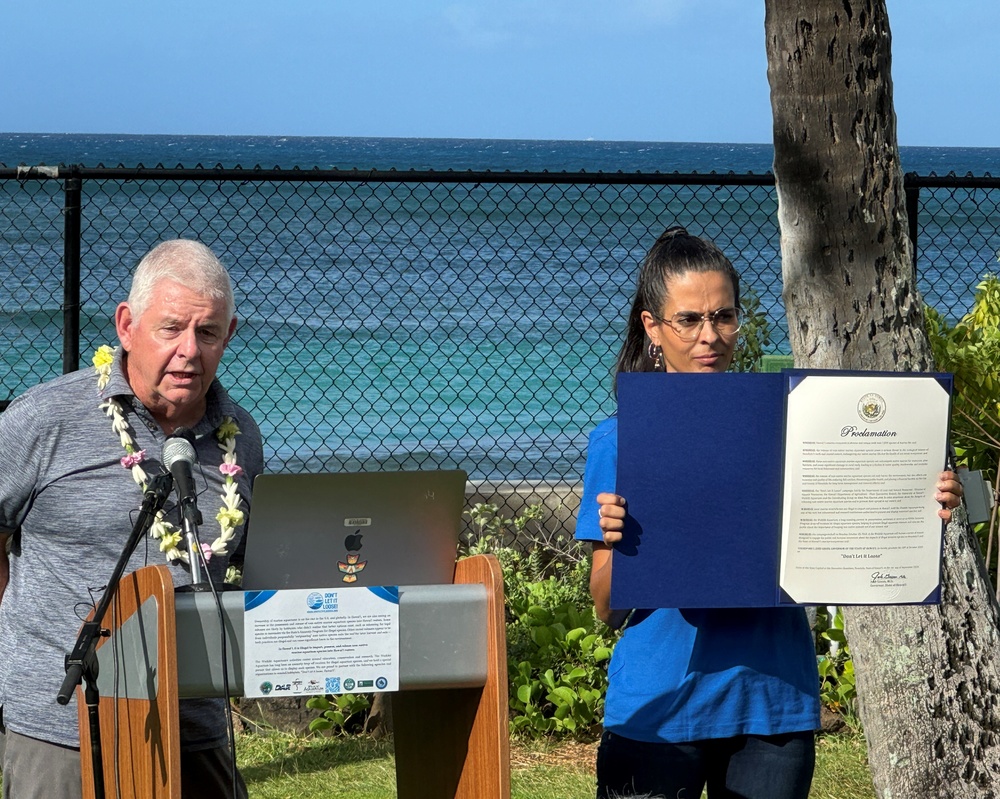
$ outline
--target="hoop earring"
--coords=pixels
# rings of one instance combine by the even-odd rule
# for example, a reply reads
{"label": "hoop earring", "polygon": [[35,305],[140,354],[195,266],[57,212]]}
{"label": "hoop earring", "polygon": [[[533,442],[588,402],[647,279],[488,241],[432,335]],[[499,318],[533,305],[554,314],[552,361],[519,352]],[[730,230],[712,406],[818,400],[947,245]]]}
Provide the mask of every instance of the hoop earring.
{"label": "hoop earring", "polygon": [[662,347],[661,347],[650,342],[648,349],[648,356],[653,362],[653,372],[664,372],[665,368],[663,358]]}

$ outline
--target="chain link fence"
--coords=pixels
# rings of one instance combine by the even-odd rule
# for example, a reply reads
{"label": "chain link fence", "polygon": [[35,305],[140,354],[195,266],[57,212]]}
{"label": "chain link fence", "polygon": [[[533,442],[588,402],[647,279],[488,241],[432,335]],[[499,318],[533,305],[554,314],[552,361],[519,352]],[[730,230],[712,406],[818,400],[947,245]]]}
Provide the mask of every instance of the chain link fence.
{"label": "chain link fence", "polygon": [[[239,325],[219,377],[260,423],[270,472],[443,468],[464,468],[472,484],[469,502],[494,502],[502,515],[514,516],[529,502],[546,505],[550,528],[572,532],[589,429],[614,411],[611,372],[641,257],[665,226],[678,223],[717,242],[731,257],[768,317],[774,351],[786,350],[775,195],[772,175],[371,172],[69,167],[0,169],[0,255],[6,271],[0,290],[4,371],[0,401],[9,400],[31,385],[87,363],[97,345],[116,342],[112,320],[115,305],[126,296],[132,269],[145,252],[167,237],[197,238],[212,248],[230,270],[236,288]],[[980,274],[995,267],[1000,227],[1000,179],[907,176],[908,202],[915,209],[919,284],[927,300],[952,320],[965,313]]]}

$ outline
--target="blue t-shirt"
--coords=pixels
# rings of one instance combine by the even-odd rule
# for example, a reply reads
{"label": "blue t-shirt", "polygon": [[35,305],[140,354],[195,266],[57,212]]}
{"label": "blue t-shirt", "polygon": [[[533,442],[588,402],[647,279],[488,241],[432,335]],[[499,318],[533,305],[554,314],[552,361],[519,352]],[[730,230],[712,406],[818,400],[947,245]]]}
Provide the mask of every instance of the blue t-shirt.
{"label": "blue t-shirt", "polygon": [[[819,725],[819,683],[813,639],[803,608],[683,609],[635,610],[615,648],[609,669],[604,728],[635,741],[676,743],[751,734],[770,735],[816,729]],[[616,490],[617,418],[600,423],[590,436],[583,491],[575,538],[601,542],[596,494]]]}

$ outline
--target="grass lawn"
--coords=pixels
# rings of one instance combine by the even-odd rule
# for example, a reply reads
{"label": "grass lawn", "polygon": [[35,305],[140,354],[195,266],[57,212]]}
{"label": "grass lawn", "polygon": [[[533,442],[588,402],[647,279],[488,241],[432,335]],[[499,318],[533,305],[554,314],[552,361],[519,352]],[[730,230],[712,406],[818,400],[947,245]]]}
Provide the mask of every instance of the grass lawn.
{"label": "grass lawn", "polygon": [[[392,799],[396,796],[394,765],[391,743],[359,737],[335,738],[304,738],[277,733],[266,736],[241,735],[238,740],[238,759],[252,799]],[[511,754],[512,799],[594,799],[593,759],[594,745],[582,744],[513,744]],[[825,735],[818,740],[816,773],[810,795],[811,799],[876,799],[867,767],[864,739],[858,734]]]}
{"label": "grass lawn", "polygon": [[[363,738],[300,738],[279,734],[267,736],[241,736],[238,748],[241,766],[252,799],[389,799],[396,796],[392,744]],[[593,744],[540,744],[512,745],[512,799],[594,799]],[[855,734],[821,736],[817,746],[817,768],[810,797],[814,799],[874,799],[875,795],[868,772],[864,739]]]}

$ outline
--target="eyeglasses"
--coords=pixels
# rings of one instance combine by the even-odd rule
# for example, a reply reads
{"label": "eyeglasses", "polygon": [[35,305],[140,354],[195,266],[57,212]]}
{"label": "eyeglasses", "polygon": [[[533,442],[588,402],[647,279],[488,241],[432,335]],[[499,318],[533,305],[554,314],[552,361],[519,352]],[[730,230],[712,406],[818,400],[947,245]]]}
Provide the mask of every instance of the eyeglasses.
{"label": "eyeglasses", "polygon": [[660,322],[669,326],[682,341],[692,341],[697,338],[705,322],[709,322],[720,335],[734,335],[740,330],[742,323],[742,311],[737,307],[720,308],[708,314],[703,314],[691,311],[681,311],[676,313],[669,319],[664,319],[657,317]]}

